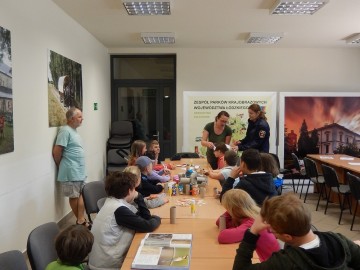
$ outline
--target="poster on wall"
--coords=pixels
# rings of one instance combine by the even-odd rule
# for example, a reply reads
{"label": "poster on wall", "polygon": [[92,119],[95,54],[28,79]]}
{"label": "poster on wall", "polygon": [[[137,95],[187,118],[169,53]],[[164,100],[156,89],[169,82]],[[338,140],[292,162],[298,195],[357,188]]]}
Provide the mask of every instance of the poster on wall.
{"label": "poster on wall", "polygon": [[14,144],[13,121],[13,105],[12,82],[12,71],[11,48],[11,35],[10,31],[0,26],[0,154],[8,153],[14,151]]}
{"label": "poster on wall", "polygon": [[55,127],[63,125],[66,123],[65,112],[72,107],[76,107],[82,110],[82,105],[83,101],[82,94],[82,69],[81,64],[50,50],[48,52],[48,105],[49,127]]}
{"label": "poster on wall", "polygon": [[279,126],[282,127],[279,132],[280,142],[279,152],[284,160],[284,167],[289,168],[293,167],[293,161],[290,153],[295,153],[300,160],[308,154],[344,154],[360,157],[360,93],[341,93],[343,94],[325,92],[327,93],[311,93],[311,96],[303,93],[280,93],[280,115]]}
{"label": "poster on wall", "polygon": [[276,92],[225,92],[221,91],[217,92],[200,92],[184,91],[184,121],[183,138],[184,142],[183,149],[184,152],[194,152],[196,147],[203,156],[206,152],[206,148],[201,145],[202,132],[207,123],[215,121],[215,118],[220,111],[226,111],[230,114],[229,125],[233,132],[231,143],[235,141],[245,138],[248,122],[248,108],[251,104],[255,103],[259,104],[266,113],[267,120],[270,126],[270,152],[275,152],[276,130],[276,115],[277,111],[276,100]]}

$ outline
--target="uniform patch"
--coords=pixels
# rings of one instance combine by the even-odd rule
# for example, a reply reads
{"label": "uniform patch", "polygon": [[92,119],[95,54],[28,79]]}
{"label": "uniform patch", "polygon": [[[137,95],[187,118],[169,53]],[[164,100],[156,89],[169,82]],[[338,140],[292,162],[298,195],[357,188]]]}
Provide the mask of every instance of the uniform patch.
{"label": "uniform patch", "polygon": [[259,133],[259,137],[261,138],[265,138],[266,134],[266,131],[264,130],[260,130]]}

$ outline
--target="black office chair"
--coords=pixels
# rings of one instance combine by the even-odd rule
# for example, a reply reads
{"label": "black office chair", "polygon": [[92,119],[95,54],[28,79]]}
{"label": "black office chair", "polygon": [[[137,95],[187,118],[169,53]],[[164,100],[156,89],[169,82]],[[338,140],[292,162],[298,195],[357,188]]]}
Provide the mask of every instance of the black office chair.
{"label": "black office chair", "polygon": [[18,250],[12,250],[0,254],[0,269],[3,270],[28,270],[25,258],[23,254]]}
{"label": "black office chair", "polygon": [[107,152],[107,163],[106,170],[107,174],[117,171],[122,171],[127,167],[128,161],[128,156],[129,154],[127,150],[119,149],[109,149]]}
{"label": "black office chair", "polygon": [[[308,193],[311,180],[316,186],[318,191],[319,192],[317,205],[316,207],[316,211],[318,210],[319,202],[325,188],[325,181],[323,175],[319,175],[317,169],[316,162],[306,157],[304,158],[304,162],[306,173],[306,175],[309,179],[310,180],[308,183],[305,195],[304,202],[305,204]],[[326,196],[326,191],[325,194]]]}
{"label": "black office chair", "polygon": [[[299,197],[301,198],[303,190],[304,184],[306,177],[306,173],[305,168],[301,166],[301,164],[300,160],[295,153],[291,153],[292,158],[294,167],[292,171],[292,179],[296,178],[295,177],[299,179],[296,189],[295,193],[297,193],[298,192],[301,180],[302,180],[302,183]],[[295,189],[295,186],[294,187]]]}
{"label": "black office chair", "polygon": [[352,231],[355,218],[357,211],[358,206],[360,198],[360,177],[357,176],[352,174],[349,172],[347,172],[347,180],[349,184],[351,193],[356,202],[355,211],[354,209],[353,217],[350,230]]}
{"label": "black office chair", "polygon": [[27,244],[27,252],[30,263],[32,270],[44,270],[49,263],[53,261],[57,260],[58,256],[55,247],[55,239],[58,234],[60,230],[58,226],[55,222],[50,222],[44,224],[37,227],[31,231],[28,237]]}
{"label": "black office chair", "polygon": [[[351,209],[350,194],[351,196],[350,186],[348,185],[339,184],[338,177],[336,172],[335,169],[327,165],[323,164],[322,165],[322,169],[325,182],[325,185],[328,187],[329,191],[327,195],[327,201],[324,214],[326,214],[331,193],[334,192],[338,194],[338,198],[340,206],[340,210],[341,210],[338,224],[340,224],[344,208],[345,200],[346,198],[349,206],[350,213],[351,215]],[[342,201],[340,195],[344,196]]]}
{"label": "black office chair", "polygon": [[116,121],[111,124],[110,136],[107,142],[107,146],[109,150],[111,148],[124,149],[129,149],[131,145],[133,138],[133,124],[129,121]]}
{"label": "black office chair", "polygon": [[198,154],[194,152],[180,152],[182,153],[178,153],[173,156],[172,156],[170,160],[172,161],[177,160],[181,160],[183,158],[200,158],[199,154]]}
{"label": "black office chair", "polygon": [[85,210],[90,222],[92,222],[91,215],[92,214],[98,213],[100,209],[99,208],[97,202],[102,198],[107,197],[107,195],[105,189],[105,185],[104,181],[100,180],[101,181],[95,181],[87,183],[84,187],[82,191],[82,193],[84,201]]}

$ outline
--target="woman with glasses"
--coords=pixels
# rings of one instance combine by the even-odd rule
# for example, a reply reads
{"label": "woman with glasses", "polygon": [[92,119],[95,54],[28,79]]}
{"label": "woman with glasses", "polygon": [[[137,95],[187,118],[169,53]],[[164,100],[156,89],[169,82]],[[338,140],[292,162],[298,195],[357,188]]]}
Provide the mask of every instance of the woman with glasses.
{"label": "woman with glasses", "polygon": [[267,120],[265,113],[258,104],[253,104],[248,107],[248,111],[249,117],[247,130],[245,138],[241,140],[234,143],[238,148],[239,151],[243,151],[251,148],[256,149],[262,152],[269,153],[269,145],[270,129],[269,125],[266,120]]}
{"label": "woman with glasses", "polygon": [[214,154],[214,149],[216,143],[222,142],[226,144],[230,144],[231,136],[232,136],[232,132],[231,128],[227,125],[230,117],[229,113],[225,111],[221,111],[215,118],[215,121],[207,124],[204,128],[202,136],[201,145],[207,148],[206,157],[207,155],[207,160],[213,170],[217,169],[217,159]]}

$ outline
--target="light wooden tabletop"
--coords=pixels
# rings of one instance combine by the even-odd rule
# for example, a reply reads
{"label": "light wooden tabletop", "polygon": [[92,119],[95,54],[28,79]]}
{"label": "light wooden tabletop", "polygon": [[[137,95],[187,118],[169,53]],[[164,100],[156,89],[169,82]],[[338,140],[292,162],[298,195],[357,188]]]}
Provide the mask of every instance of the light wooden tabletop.
{"label": "light wooden tabletop", "polygon": [[[231,244],[219,244],[217,240],[218,234],[218,228],[215,223],[217,218],[225,211],[218,198],[214,198],[214,187],[221,189],[219,181],[209,178],[206,188],[206,195],[203,199],[200,196],[180,195],[169,197],[170,202],[158,208],[150,209],[152,214],[160,216],[163,221],[155,233],[190,233],[193,235],[192,250],[190,269],[199,270],[232,269],[235,256],[239,243]],[[167,160],[164,162],[175,164],[175,169],[171,171],[172,176],[181,173],[185,173],[185,164],[197,165],[204,169],[209,169],[206,159],[201,158],[199,159],[182,159],[178,161],[171,161]],[[145,237],[145,233],[136,233],[132,242],[125,260],[121,268],[123,270],[127,270],[131,269],[131,265],[141,241]],[[170,224],[170,206],[176,206],[176,219],[175,224]],[[191,214],[190,206],[186,204],[187,200],[196,199],[196,206],[195,215]],[[254,252],[253,262],[259,262],[258,255]]]}
{"label": "light wooden tabletop", "polygon": [[[222,245],[217,242],[218,229],[214,219],[198,218],[194,219],[177,219],[175,224],[170,224],[169,219],[162,219],[162,223],[155,233],[192,233],[193,235],[191,260],[190,265],[190,269],[200,270],[215,269],[232,269],[235,256],[239,243]],[[144,237],[146,233],[136,233],[121,269],[126,270],[131,269],[131,265],[141,241]],[[254,252],[253,262],[259,262],[259,259],[256,253]]]}

